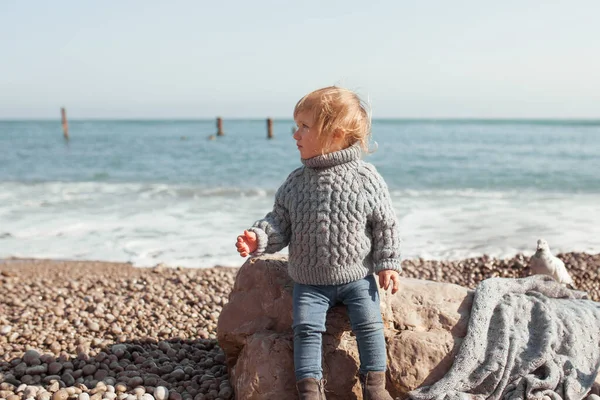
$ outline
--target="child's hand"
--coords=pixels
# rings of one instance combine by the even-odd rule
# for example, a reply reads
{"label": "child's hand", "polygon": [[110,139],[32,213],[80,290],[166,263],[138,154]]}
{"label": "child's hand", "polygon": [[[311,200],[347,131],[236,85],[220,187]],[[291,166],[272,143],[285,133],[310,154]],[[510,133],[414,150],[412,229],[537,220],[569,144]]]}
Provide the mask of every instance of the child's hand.
{"label": "child's hand", "polygon": [[257,237],[255,233],[251,231],[245,230],[243,235],[238,236],[236,244],[237,250],[242,257],[246,257],[257,249]]}
{"label": "child's hand", "polygon": [[387,290],[392,282],[393,282],[392,292],[390,293],[395,294],[399,289],[399,282],[400,278],[398,272],[393,270],[383,270],[378,273],[380,287],[385,290]]}

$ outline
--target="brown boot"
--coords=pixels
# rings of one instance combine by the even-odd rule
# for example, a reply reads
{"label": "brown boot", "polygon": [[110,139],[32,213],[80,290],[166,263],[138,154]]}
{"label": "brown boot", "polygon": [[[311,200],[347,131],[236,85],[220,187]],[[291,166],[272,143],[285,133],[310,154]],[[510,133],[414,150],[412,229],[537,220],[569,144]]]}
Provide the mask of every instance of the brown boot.
{"label": "brown boot", "polygon": [[369,372],[365,375],[361,374],[359,378],[362,387],[363,395],[363,400],[394,400],[386,389],[385,387],[386,383],[386,376],[385,372]]}
{"label": "brown boot", "polygon": [[326,400],[325,391],[324,387],[325,383],[324,380],[318,380],[314,378],[306,378],[297,382],[296,384],[300,400]]}

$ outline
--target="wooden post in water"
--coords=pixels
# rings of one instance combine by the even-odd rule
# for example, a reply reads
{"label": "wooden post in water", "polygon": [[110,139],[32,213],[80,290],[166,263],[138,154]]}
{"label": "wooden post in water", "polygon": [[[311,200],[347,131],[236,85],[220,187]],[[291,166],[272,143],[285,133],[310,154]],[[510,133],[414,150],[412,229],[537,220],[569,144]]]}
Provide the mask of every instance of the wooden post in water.
{"label": "wooden post in water", "polygon": [[268,118],[267,121],[267,137],[268,139],[272,139],[273,137],[273,120],[270,118]]}
{"label": "wooden post in water", "polygon": [[66,115],[66,111],[64,107],[62,107],[61,110],[61,115],[63,131],[64,136],[65,140],[69,140],[68,127],[68,123]]}
{"label": "wooden post in water", "polygon": [[223,128],[223,124],[222,119],[221,117],[217,117],[217,136],[224,136]]}

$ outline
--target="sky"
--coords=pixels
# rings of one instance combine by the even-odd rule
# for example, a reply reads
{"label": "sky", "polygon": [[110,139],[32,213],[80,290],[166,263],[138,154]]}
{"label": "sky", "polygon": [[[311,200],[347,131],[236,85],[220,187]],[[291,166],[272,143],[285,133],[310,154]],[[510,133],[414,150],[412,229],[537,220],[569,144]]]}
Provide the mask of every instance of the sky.
{"label": "sky", "polygon": [[65,106],[70,119],[103,118],[265,118],[290,118],[297,99],[316,88],[336,84],[356,91],[371,104],[374,118],[600,118],[600,0],[411,1],[395,0],[309,0],[295,1],[273,0],[195,0],[119,0],[92,1],[0,0],[0,119],[53,119],[60,116],[60,107]]}

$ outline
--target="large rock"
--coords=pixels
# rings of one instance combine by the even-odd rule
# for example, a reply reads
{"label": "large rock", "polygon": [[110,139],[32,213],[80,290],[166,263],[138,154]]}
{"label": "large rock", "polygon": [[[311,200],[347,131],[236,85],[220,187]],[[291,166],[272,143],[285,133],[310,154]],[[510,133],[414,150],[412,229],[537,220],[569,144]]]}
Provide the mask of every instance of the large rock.
{"label": "large rock", "polygon": [[[218,323],[218,340],[226,355],[232,385],[238,400],[296,398],[293,358],[292,303],[293,283],[288,275],[286,258],[279,256],[267,256],[247,261],[240,269],[228,303],[222,310]],[[460,286],[429,281],[403,278],[399,292],[395,296],[382,292],[381,309],[384,321],[388,356],[387,388],[393,396],[402,396],[416,387],[429,384],[441,378],[449,369],[458,346],[465,335],[473,296],[471,291]],[[344,305],[331,309],[327,318],[327,331],[323,337],[323,366],[328,400],[362,399],[357,374],[359,365],[357,348]]]}

